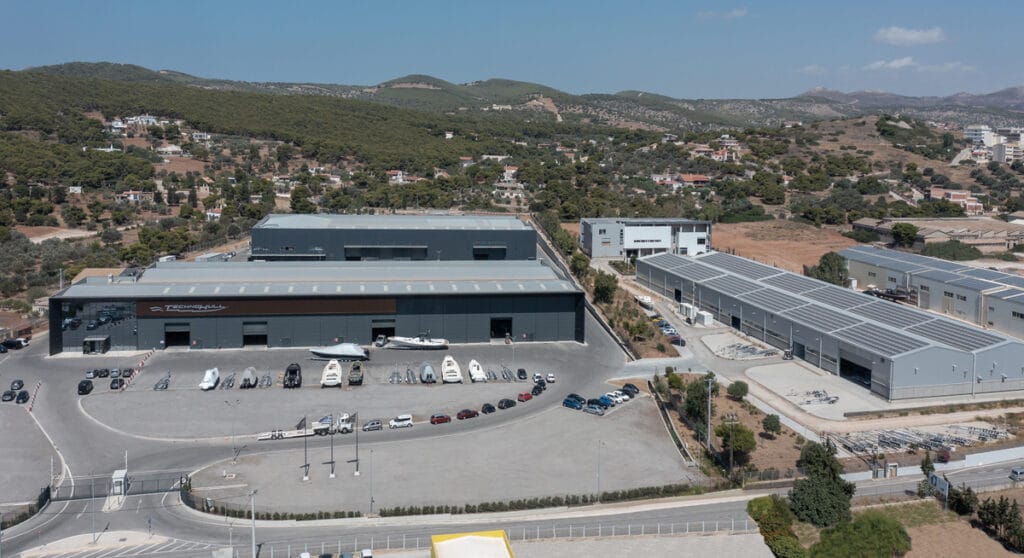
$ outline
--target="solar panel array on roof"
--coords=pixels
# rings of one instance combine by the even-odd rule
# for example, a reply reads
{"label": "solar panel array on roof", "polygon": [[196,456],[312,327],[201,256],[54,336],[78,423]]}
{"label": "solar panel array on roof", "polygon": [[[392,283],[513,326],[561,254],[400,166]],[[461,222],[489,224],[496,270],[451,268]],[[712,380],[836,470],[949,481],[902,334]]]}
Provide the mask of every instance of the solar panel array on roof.
{"label": "solar panel array on roof", "polygon": [[771,289],[761,289],[756,291],[750,292],[739,296],[740,299],[758,305],[767,310],[773,312],[780,312],[784,310],[808,304],[808,302],[793,296]]}
{"label": "solar panel array on roof", "polygon": [[967,269],[960,272],[961,274],[982,279],[994,281],[999,281],[1011,277],[1011,275],[1001,272],[989,269],[981,268],[970,268],[972,269]]}
{"label": "solar panel array on roof", "polygon": [[860,323],[857,319],[836,312],[824,306],[816,304],[809,304],[781,312],[786,317],[816,328],[824,332],[831,332]]}
{"label": "solar panel array on roof", "polygon": [[873,301],[868,295],[863,295],[851,290],[833,286],[826,287],[803,293],[805,297],[837,307],[847,309],[857,306],[869,303]]}
{"label": "solar panel array on roof", "polygon": [[766,278],[762,282],[781,289],[794,293],[802,293],[811,290],[821,288],[822,282],[795,274],[785,273]]}
{"label": "solar panel array on roof", "polygon": [[776,268],[754,262],[753,261],[723,253],[713,253],[700,257],[700,260],[711,264],[728,271],[747,277],[755,279],[761,279],[782,273],[782,271]]}
{"label": "solar panel array on roof", "polygon": [[933,320],[907,328],[907,331],[913,332],[923,336],[966,351],[972,351],[1004,342],[1005,338],[981,331],[975,328],[944,320]]}
{"label": "solar panel array on roof", "polygon": [[850,309],[850,312],[902,329],[913,325],[918,324],[933,318],[924,315],[920,312],[909,309],[894,302],[881,300],[866,305],[860,306]]}
{"label": "solar panel array on roof", "polygon": [[763,288],[755,283],[737,277],[725,275],[705,282],[705,284],[727,295],[736,296]]}
{"label": "solar panel array on roof", "polygon": [[999,281],[1001,283],[1013,286],[1013,287],[1024,288],[1024,277],[1013,275]]}
{"label": "solar panel array on roof", "polygon": [[1005,288],[1005,285],[972,277],[962,277],[954,281],[949,282],[949,284],[969,289],[975,291],[981,292],[993,289]]}
{"label": "solar panel array on roof", "polygon": [[939,282],[946,283],[960,279],[962,276],[955,273],[934,269],[928,269],[930,270],[915,273],[915,276]]}
{"label": "solar panel array on roof", "polygon": [[921,348],[926,347],[927,343],[919,339],[897,333],[873,324],[863,323],[839,331],[833,332],[832,336],[859,346],[870,347],[875,351],[885,356],[890,357]]}
{"label": "solar panel array on roof", "polygon": [[680,260],[667,253],[661,253],[644,259],[644,262],[656,267],[666,269],[675,266],[679,266]]}
{"label": "solar panel array on roof", "polygon": [[706,281],[713,278],[725,275],[725,273],[714,268],[699,264],[694,264],[673,269],[672,273],[693,281]]}
{"label": "solar panel array on roof", "polygon": [[1004,300],[1014,299],[1015,302],[1019,302],[1024,301],[1024,299],[1015,298],[1024,295],[1024,290],[1012,287],[1005,290],[986,295],[986,297]]}

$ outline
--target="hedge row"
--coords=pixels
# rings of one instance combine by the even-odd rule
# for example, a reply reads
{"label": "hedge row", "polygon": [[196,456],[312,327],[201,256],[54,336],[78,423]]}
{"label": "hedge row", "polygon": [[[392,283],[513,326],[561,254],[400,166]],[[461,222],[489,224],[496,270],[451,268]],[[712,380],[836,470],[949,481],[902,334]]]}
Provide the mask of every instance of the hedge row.
{"label": "hedge row", "polygon": [[748,514],[758,523],[760,531],[766,544],[777,558],[806,558],[809,554],[801,545],[791,527],[795,519],[792,511],[786,501],[777,495],[758,497],[748,502],[747,509]]}

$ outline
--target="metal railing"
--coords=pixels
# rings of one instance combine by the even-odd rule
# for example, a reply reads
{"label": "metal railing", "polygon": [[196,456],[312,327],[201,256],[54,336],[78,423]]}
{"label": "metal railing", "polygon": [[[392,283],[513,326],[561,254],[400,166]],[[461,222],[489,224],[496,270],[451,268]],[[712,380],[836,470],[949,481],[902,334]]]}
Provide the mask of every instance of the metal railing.
{"label": "metal railing", "polygon": [[[676,523],[602,524],[553,524],[546,526],[519,527],[504,529],[507,537],[512,542],[541,541],[545,540],[598,537],[641,536],[677,536],[711,534],[746,534],[760,532],[757,524],[749,518],[737,519],[727,519]],[[260,543],[260,558],[290,558],[303,552],[339,555],[343,552],[353,552],[367,548],[378,550],[413,550],[429,548],[431,544],[431,534],[397,534],[393,535],[369,535],[342,537],[335,540],[316,543],[287,543],[268,541]],[[240,520],[239,527],[244,526],[246,520]]]}

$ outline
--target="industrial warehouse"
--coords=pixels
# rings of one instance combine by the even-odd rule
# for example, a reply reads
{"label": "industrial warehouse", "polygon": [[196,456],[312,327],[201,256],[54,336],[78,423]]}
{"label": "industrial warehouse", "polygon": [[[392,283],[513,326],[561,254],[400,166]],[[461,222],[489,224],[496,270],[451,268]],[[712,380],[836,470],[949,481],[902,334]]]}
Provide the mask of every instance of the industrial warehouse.
{"label": "industrial warehouse", "polygon": [[280,261],[453,260],[527,260],[536,258],[537,233],[530,224],[512,216],[426,215],[339,215],[269,214],[252,228],[251,260]]}
{"label": "industrial warehouse", "polygon": [[858,382],[886,400],[983,393],[1024,389],[1024,343],[902,304],[853,291],[728,254],[714,253],[689,258],[666,253],[637,260],[637,281],[657,293],[706,312],[719,321],[827,371]]}
{"label": "industrial warehouse", "polygon": [[50,298],[50,354],[66,351],[103,352],[107,350],[161,349],[178,345],[199,349],[244,347],[317,347],[345,341],[367,344],[378,336],[414,336],[424,333],[456,343],[486,342],[493,338],[523,341],[584,341],[584,294],[539,261],[436,261],[414,262],[160,262],[136,275],[86,278]]}
{"label": "industrial warehouse", "polygon": [[1024,277],[905,252],[869,246],[855,246],[839,252],[847,259],[850,276],[862,287],[890,291],[908,304],[936,312],[945,314],[1017,337],[1024,337]]}

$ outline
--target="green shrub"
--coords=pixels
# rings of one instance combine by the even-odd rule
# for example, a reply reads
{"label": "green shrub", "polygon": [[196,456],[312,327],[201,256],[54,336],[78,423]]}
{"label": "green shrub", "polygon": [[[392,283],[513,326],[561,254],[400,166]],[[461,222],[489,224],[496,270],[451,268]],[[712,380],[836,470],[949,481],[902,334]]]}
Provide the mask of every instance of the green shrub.
{"label": "green shrub", "polygon": [[911,538],[899,522],[878,511],[868,511],[858,515],[852,522],[843,522],[836,526],[821,533],[821,540],[810,548],[810,556],[817,558],[828,558],[838,556],[854,556],[865,558],[887,558],[904,555],[911,550]]}

